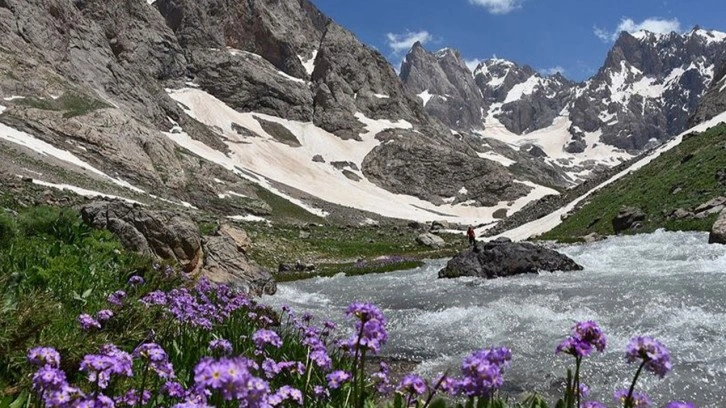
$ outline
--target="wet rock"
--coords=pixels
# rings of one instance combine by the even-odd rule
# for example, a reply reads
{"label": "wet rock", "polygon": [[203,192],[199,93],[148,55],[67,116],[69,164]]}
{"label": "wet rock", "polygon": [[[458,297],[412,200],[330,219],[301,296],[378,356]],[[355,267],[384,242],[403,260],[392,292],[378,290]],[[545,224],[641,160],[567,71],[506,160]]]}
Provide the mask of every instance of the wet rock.
{"label": "wet rock", "polygon": [[646,216],[644,212],[637,208],[627,207],[623,207],[612,221],[612,224],[615,234],[631,229],[635,229],[642,225],[642,221],[644,221]]}
{"label": "wet rock", "polygon": [[420,234],[416,239],[416,242],[420,245],[426,246],[432,248],[439,249],[445,247],[445,241],[440,237],[434,234],[430,233]]}
{"label": "wet rock", "polygon": [[541,271],[571,271],[582,270],[581,266],[568,257],[553,250],[529,243],[514,243],[507,239],[499,239],[491,242],[478,242],[474,247],[459,254],[449,261],[445,267],[439,271],[438,278],[453,278],[465,276],[471,276],[491,279],[501,277],[512,276],[527,273],[537,273]]}
{"label": "wet rock", "polygon": [[709,243],[726,244],[726,210],[722,210],[717,219],[712,227],[709,237]]}

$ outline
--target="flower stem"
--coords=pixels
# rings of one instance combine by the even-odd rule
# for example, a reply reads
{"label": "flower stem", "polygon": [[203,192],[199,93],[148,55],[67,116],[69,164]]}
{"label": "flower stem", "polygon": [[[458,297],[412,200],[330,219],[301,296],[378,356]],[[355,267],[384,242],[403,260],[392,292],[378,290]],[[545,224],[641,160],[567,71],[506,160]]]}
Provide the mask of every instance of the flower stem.
{"label": "flower stem", "polygon": [[636,383],[643,369],[647,362],[648,361],[643,361],[636,372],[628,393],[625,403],[625,408],[633,408],[634,402],[632,397]]}
{"label": "flower stem", "polygon": [[576,356],[576,367],[574,381],[574,390],[576,398],[576,407],[579,408],[581,399],[580,382],[580,368],[582,360],[582,356]]}

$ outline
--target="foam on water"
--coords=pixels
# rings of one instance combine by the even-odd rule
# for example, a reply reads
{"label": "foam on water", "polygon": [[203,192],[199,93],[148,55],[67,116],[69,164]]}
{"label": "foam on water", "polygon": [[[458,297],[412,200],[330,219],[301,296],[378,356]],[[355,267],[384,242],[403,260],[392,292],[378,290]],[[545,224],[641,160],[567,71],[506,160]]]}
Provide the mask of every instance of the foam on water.
{"label": "foam on water", "polygon": [[625,364],[623,351],[629,339],[636,335],[653,335],[667,345],[673,355],[674,369],[663,381],[646,375],[639,388],[651,394],[659,406],[672,399],[693,400],[701,407],[726,407],[726,304],[722,301],[726,288],[726,246],[708,245],[706,233],[658,232],[647,235],[612,238],[598,243],[563,247],[559,249],[585,267],[581,272],[531,275],[489,281],[473,279],[439,280],[436,272],[445,265],[445,260],[429,261],[424,267],[390,274],[353,277],[340,276],[282,284],[277,295],[263,300],[277,306],[287,303],[299,310],[311,311],[318,316],[344,322],[343,311],[351,301],[370,301],[380,306],[389,320],[390,339],[383,352],[388,355],[408,357],[422,361],[417,370],[429,375],[448,369],[456,370],[462,357],[476,349],[489,346],[505,345],[513,349],[514,359],[506,377],[508,390],[535,390],[553,396],[570,361],[566,357],[554,355],[554,349],[576,320],[595,319],[608,335],[608,350],[588,360],[585,370],[595,398],[609,402],[614,389],[627,386],[636,368]]}

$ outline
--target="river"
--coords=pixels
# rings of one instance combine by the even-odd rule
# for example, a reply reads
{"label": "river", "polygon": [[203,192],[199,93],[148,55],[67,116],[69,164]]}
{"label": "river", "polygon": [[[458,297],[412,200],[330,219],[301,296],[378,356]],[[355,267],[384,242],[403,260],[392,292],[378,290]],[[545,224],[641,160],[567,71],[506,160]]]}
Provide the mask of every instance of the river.
{"label": "river", "polygon": [[726,246],[707,244],[708,234],[659,231],[653,234],[613,238],[592,244],[564,246],[558,249],[585,267],[583,271],[567,273],[548,273],[493,280],[465,279],[437,280],[437,273],[447,260],[433,260],[416,269],[380,275],[322,278],[281,284],[276,295],[262,300],[274,306],[287,304],[300,311],[309,311],[319,317],[345,322],[343,311],[352,301],[369,301],[379,306],[388,318],[389,340],[383,351],[385,355],[403,357],[421,361],[416,371],[430,375],[449,369],[455,372],[462,357],[475,349],[503,345],[513,349],[513,361],[505,376],[508,389],[536,390],[551,397],[572,361],[570,357],[554,354],[555,346],[567,335],[574,321],[593,319],[599,323],[608,337],[607,352],[589,357],[583,365],[585,382],[592,387],[592,397],[613,406],[612,391],[628,386],[637,367],[625,363],[624,347],[634,335],[653,335],[671,350],[674,369],[663,381],[651,375],[641,376],[638,389],[648,392],[658,407],[673,399],[693,400],[700,407],[726,407]]}

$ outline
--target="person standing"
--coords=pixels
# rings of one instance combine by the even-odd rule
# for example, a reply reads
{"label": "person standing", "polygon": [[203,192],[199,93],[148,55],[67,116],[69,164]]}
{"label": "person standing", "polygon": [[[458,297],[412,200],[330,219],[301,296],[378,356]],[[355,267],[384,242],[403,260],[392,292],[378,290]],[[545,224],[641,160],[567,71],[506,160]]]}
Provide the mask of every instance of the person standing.
{"label": "person standing", "polygon": [[476,242],[476,239],[475,232],[472,226],[469,226],[467,230],[467,236],[469,241],[469,245],[472,246],[474,246]]}

